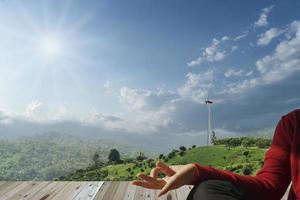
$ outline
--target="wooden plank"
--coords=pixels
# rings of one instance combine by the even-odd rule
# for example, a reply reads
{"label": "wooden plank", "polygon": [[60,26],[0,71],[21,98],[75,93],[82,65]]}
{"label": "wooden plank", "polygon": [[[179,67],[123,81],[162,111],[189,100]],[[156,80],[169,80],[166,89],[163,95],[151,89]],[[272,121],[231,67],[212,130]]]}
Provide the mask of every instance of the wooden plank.
{"label": "wooden plank", "polygon": [[12,182],[4,182],[4,183],[0,185],[0,191],[3,191],[4,190],[12,184],[14,183]]}
{"label": "wooden plank", "polygon": [[119,182],[119,184],[115,192],[115,195],[113,196],[113,200],[119,200],[124,198],[124,196],[126,193],[129,183],[130,182]]}
{"label": "wooden plank", "polygon": [[0,190],[0,195],[1,197],[5,195],[7,193],[13,190],[17,187],[23,183],[20,182],[8,182],[3,189]]}
{"label": "wooden plank", "polygon": [[146,192],[146,198],[150,200],[156,200],[157,199],[157,195],[159,190],[153,190],[147,189]]}
{"label": "wooden plank", "polygon": [[146,189],[141,187],[137,187],[135,191],[134,199],[132,200],[144,200],[146,197]]}
{"label": "wooden plank", "polygon": [[131,185],[130,182],[0,182],[0,192],[1,200],[36,200],[34,199],[43,200],[62,200],[60,199],[69,200],[117,200],[185,200],[191,190],[192,186],[184,186],[175,190],[168,192],[170,193],[159,198],[157,196],[159,190],[152,190],[139,187]]}
{"label": "wooden plank", "polygon": [[55,196],[53,196],[50,198],[48,199],[55,200],[63,200],[61,199],[67,200],[71,200],[88,184],[90,183],[86,182],[68,182],[66,186],[58,192],[57,192]]}
{"label": "wooden plank", "polygon": [[154,200],[155,199],[155,195],[154,190],[149,189],[145,189],[145,199],[148,200]]}
{"label": "wooden plank", "polygon": [[144,199],[149,200],[177,200],[177,195],[175,191],[176,190],[173,190],[164,195],[160,197],[158,197],[158,194],[160,190],[156,190],[144,189],[145,191],[145,195]]}
{"label": "wooden plank", "polygon": [[94,200],[100,200],[104,199],[105,194],[108,188],[110,187],[111,183],[112,182],[105,181],[102,185],[94,198]]}
{"label": "wooden plank", "polygon": [[35,186],[34,186],[24,193],[23,197],[21,199],[27,200],[31,198],[39,192],[40,192],[49,185],[52,183],[49,181],[43,181],[41,182],[36,182],[39,183]]}
{"label": "wooden plank", "polygon": [[21,184],[19,184],[13,188],[9,191],[5,192],[5,194],[1,195],[1,200],[6,200],[13,196],[20,191],[25,188],[28,184],[27,182],[18,182]]}
{"label": "wooden plank", "polygon": [[177,195],[175,191],[176,190],[173,190],[164,195],[160,197],[158,197],[158,194],[160,190],[156,190],[146,189],[141,187],[137,187],[135,191],[134,197],[129,200],[177,200]]}
{"label": "wooden plank", "polygon": [[25,186],[20,190],[14,193],[10,196],[6,198],[3,197],[3,199],[12,200],[22,200],[27,199],[28,195],[32,192],[34,191],[38,191],[42,188],[46,186],[50,182],[24,182]]}
{"label": "wooden plank", "polygon": [[[167,200],[178,200],[177,194],[176,190],[172,190],[172,192],[171,190],[167,196]],[[183,199],[186,200],[186,199],[187,198]]]}
{"label": "wooden plank", "polygon": [[104,182],[91,182],[87,184],[73,199],[74,200],[93,200],[97,193],[100,188]]}
{"label": "wooden plank", "polygon": [[127,190],[124,196],[123,200],[133,200],[134,198],[134,197],[136,190],[137,186],[135,186],[129,183],[128,188],[127,186]]}
{"label": "wooden plank", "polygon": [[181,187],[176,190],[177,199],[180,200],[185,200],[187,197],[189,193],[193,186],[183,186]]}
{"label": "wooden plank", "polygon": [[51,182],[50,184],[43,188],[38,192],[34,194],[29,195],[27,199],[34,200],[48,200],[55,196],[61,190],[67,185],[67,182]]}
{"label": "wooden plank", "polygon": [[35,187],[33,187],[24,194],[23,199],[26,200],[30,199],[31,197],[32,196],[39,192],[40,192],[49,185],[52,183],[48,181],[44,181],[42,182],[38,182],[41,184],[39,184]]}
{"label": "wooden plank", "polygon": [[159,190],[152,190],[139,187],[131,185],[129,182],[0,182],[0,199],[3,200],[68,200],[185,200],[193,186],[184,186],[175,190],[171,191],[166,195],[159,198],[157,196]]}
{"label": "wooden plank", "polygon": [[8,182],[3,181],[0,181],[0,188],[2,184],[3,185]]}
{"label": "wooden plank", "polygon": [[159,198],[157,196],[160,190],[154,190],[146,189],[141,187],[133,186],[129,185],[127,191],[124,196],[123,200],[185,200],[188,195],[190,190],[193,187],[191,186],[184,186],[175,190],[170,191],[169,193]]}
{"label": "wooden plank", "polygon": [[110,182],[109,187],[108,186],[104,192],[103,190],[104,194],[102,199],[96,199],[99,200],[113,200],[119,185],[120,185],[120,182]]}

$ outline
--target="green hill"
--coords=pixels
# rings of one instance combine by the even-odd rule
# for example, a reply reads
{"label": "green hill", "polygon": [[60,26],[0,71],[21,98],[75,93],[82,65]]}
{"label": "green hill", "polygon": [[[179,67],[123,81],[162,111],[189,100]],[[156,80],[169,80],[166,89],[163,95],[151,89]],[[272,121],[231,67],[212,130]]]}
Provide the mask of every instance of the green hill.
{"label": "green hill", "polygon": [[[58,180],[103,180],[127,181],[135,179],[135,175],[140,172],[149,173],[152,168],[155,164],[156,160],[161,160],[170,165],[179,165],[196,162],[206,166],[212,166],[221,169],[226,169],[241,174],[249,175],[254,174],[262,167],[264,155],[271,140],[262,140],[266,142],[262,144],[261,140],[257,138],[257,143],[251,143],[243,142],[244,139],[248,141],[248,138],[235,139],[219,140],[218,145],[197,147],[195,146],[186,149],[186,147],[181,147],[177,150],[172,151],[166,155],[161,154],[157,159],[147,159],[140,161],[133,159],[124,161],[122,164],[104,164],[101,166],[91,166],[84,170],[82,169],[70,174],[66,176],[63,176],[57,179]],[[240,142],[236,143],[239,139]]]}
{"label": "green hill", "polygon": [[122,144],[107,140],[99,139],[85,136],[81,137],[67,134],[50,132],[50,133],[33,135],[11,140],[0,140],[0,180],[4,181],[47,180],[52,180],[56,178],[82,168],[86,168],[93,163],[92,157],[95,152],[98,152],[100,161],[106,161],[110,148],[118,148],[123,154],[123,156],[131,157],[135,155],[136,149],[132,146],[126,144]]}

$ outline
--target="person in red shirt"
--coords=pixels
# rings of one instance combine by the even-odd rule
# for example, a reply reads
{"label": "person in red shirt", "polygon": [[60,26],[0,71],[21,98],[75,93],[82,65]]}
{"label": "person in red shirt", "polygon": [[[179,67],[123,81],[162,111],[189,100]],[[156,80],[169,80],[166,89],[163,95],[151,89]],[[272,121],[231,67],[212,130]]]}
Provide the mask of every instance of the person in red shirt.
{"label": "person in red shirt", "polygon": [[[265,155],[263,168],[254,176],[244,176],[225,170],[221,170],[195,163],[188,164],[175,171],[165,164],[158,160],[155,168],[151,172],[149,176],[141,173],[136,176],[141,179],[132,182],[133,185],[139,186],[151,189],[160,189],[158,196],[161,196],[172,190],[188,184],[193,184],[194,186],[187,199],[190,200],[215,200],[219,199],[226,200],[238,200],[242,199],[257,200],[264,200],[268,199],[275,200],[280,200],[284,194],[292,180],[292,185],[289,192],[288,200],[295,200],[300,199],[300,179],[297,177],[300,176],[300,109],[291,112],[281,118],[276,127],[272,143]],[[157,177],[159,172],[165,173],[166,178],[162,179]]]}

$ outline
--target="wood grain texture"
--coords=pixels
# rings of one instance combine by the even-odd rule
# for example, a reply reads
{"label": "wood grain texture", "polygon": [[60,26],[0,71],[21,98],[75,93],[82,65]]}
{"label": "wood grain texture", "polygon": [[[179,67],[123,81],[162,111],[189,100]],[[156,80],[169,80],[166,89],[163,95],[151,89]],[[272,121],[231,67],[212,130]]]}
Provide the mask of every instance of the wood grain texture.
{"label": "wood grain texture", "polygon": [[162,197],[157,198],[158,190],[151,190],[131,185],[130,182],[0,182],[0,199],[3,200],[73,200],[184,200],[188,193],[189,188],[185,188],[172,191]]}
{"label": "wood grain texture", "polygon": [[159,198],[157,197],[159,190],[151,190],[131,185],[129,182],[105,182],[99,190],[94,200],[185,200],[188,195],[189,190],[190,191],[191,187],[188,187],[188,186],[174,190],[163,196]]}
{"label": "wood grain texture", "polygon": [[55,197],[58,192],[64,188],[67,184],[67,182],[52,182],[46,186],[39,191],[38,192],[30,191],[29,190],[30,196],[29,194],[28,199],[33,200],[49,200],[53,197]]}
{"label": "wood grain texture", "polygon": [[27,182],[23,183],[24,187],[21,187],[23,188],[16,192],[15,192],[9,196],[8,195],[5,199],[3,196],[3,199],[10,200],[25,200],[29,198],[30,194],[31,194],[35,193],[39,191],[44,187],[50,183],[48,182]]}
{"label": "wood grain texture", "polygon": [[[193,186],[184,186],[175,190],[171,191],[166,195],[159,198],[157,196],[159,190],[151,190],[131,185],[130,182],[100,182],[102,181],[94,182],[36,182],[33,181],[29,182],[0,182],[0,200],[185,200]],[[286,196],[281,200],[286,200]]]}
{"label": "wood grain texture", "polygon": [[104,197],[106,194],[106,192],[110,186],[112,182],[104,182],[98,191],[94,198],[94,200],[100,200],[104,199]]}
{"label": "wood grain texture", "polygon": [[71,200],[75,198],[84,187],[88,184],[90,184],[87,182],[68,182],[65,186],[54,195],[50,198],[48,199],[55,200],[60,200],[62,199],[67,200]]}
{"label": "wood grain texture", "polygon": [[100,188],[103,184],[103,182],[89,182],[89,183],[85,185],[81,191],[73,198],[71,199],[76,200],[93,200],[98,192]]}

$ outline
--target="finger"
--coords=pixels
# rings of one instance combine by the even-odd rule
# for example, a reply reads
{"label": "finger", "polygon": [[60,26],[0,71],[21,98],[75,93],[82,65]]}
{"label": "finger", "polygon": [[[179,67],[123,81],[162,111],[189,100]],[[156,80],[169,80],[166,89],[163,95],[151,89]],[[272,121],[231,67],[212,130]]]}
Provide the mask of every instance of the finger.
{"label": "finger", "polygon": [[167,165],[161,161],[157,161],[156,166],[158,168],[167,176],[173,176],[176,172]]}
{"label": "finger", "polygon": [[140,173],[136,176],[139,178],[143,180],[151,183],[159,185],[158,184],[160,183],[157,179],[150,176],[148,176],[142,173]]}
{"label": "finger", "polygon": [[160,191],[158,194],[158,197],[160,197],[164,195],[165,194],[170,191],[173,185],[171,182],[168,182]]}
{"label": "finger", "polygon": [[148,183],[150,182],[142,181],[134,181],[130,183],[133,185],[138,186],[150,189],[161,189],[161,187],[157,186],[159,185]]}
{"label": "finger", "polygon": [[178,182],[179,181],[178,177],[172,176],[166,183],[162,188],[158,194],[158,198],[159,197],[165,194],[169,191],[173,189],[175,189],[179,187]]}
{"label": "finger", "polygon": [[150,173],[150,176],[156,179],[157,178],[160,171],[160,169],[158,168],[153,168]]}

